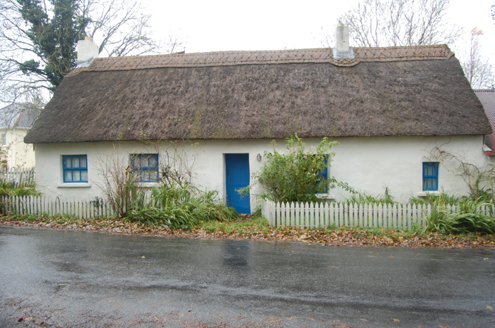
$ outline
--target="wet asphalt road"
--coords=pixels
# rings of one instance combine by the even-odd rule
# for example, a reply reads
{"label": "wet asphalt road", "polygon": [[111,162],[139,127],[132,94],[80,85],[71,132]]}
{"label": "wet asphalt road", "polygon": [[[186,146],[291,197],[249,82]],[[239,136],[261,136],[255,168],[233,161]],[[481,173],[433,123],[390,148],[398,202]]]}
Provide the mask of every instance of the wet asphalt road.
{"label": "wet asphalt road", "polygon": [[437,327],[442,324],[451,327],[495,327],[495,310],[495,250],[414,249],[351,247],[329,247],[242,241],[216,241],[151,237],[106,235],[96,233],[0,228],[0,327],[38,326],[42,320],[45,326],[82,327],[199,327],[224,323],[229,326],[338,327],[343,324],[353,327]]}

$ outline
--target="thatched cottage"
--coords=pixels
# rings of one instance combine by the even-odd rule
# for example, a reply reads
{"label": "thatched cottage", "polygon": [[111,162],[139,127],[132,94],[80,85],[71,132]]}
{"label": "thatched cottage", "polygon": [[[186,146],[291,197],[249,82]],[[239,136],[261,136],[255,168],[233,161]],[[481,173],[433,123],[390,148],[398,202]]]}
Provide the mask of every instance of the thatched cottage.
{"label": "thatched cottage", "polygon": [[[249,213],[252,207],[248,201],[237,200],[236,188],[250,183],[250,175],[262,167],[264,151],[272,149],[271,140],[276,139],[280,151],[286,147],[284,139],[296,133],[306,141],[308,146],[317,145],[324,135],[340,142],[328,173],[369,195],[383,194],[386,187],[396,200],[406,201],[412,196],[443,190],[461,195],[467,192],[465,183],[441,164],[430,159],[428,151],[439,145],[446,150],[463,155],[475,163],[484,163],[483,136],[493,131],[478,99],[465,78],[459,62],[446,45],[378,48],[348,48],[295,50],[218,52],[111,58],[83,59],[86,64],[67,75],[24,140],[36,145],[37,186],[44,194],[72,196],[102,196],[101,162],[110,155],[123,154],[130,166],[146,172],[140,177],[146,186],[153,185],[162,156],[159,151],[171,140],[190,140],[187,153],[196,157],[191,182],[203,189],[216,190],[242,212]],[[341,200],[347,195],[341,190],[330,190],[326,197]]]}

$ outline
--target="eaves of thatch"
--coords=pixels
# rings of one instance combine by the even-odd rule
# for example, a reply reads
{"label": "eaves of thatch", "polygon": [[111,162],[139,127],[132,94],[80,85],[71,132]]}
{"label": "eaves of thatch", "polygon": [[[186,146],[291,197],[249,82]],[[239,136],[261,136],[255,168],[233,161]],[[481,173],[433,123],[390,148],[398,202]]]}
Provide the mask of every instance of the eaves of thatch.
{"label": "eaves of thatch", "polygon": [[300,137],[395,136],[489,135],[492,130],[481,104],[466,79],[459,63],[446,45],[433,46],[377,48],[354,48],[355,59],[333,59],[332,49],[226,52],[95,59],[91,66],[76,70],[66,76],[24,140],[29,143],[80,142],[131,140],[287,138],[296,132]]}

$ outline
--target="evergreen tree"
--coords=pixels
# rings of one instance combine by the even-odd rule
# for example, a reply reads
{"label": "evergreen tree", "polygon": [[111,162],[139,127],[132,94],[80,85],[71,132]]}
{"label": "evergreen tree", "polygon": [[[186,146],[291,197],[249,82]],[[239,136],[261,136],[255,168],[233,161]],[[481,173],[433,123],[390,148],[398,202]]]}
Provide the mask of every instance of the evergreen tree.
{"label": "evergreen tree", "polygon": [[20,6],[20,12],[22,17],[29,26],[26,33],[28,38],[32,41],[36,55],[45,63],[44,67],[40,68],[40,61],[32,59],[24,62],[19,65],[20,70],[25,74],[35,74],[45,78],[51,85],[51,89],[55,90],[67,73],[76,66],[76,58],[77,60],[76,47],[77,41],[85,36],[85,28],[91,20],[77,16],[78,0],[49,0],[53,8],[53,16],[49,17],[40,0],[17,0]]}

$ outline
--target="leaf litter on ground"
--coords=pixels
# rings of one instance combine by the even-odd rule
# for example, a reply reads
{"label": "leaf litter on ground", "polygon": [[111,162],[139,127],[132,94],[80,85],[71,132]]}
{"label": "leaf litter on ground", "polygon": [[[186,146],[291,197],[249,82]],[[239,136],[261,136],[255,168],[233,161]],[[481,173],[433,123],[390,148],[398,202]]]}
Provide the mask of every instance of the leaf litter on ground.
{"label": "leaf litter on ground", "polygon": [[304,243],[308,245],[337,246],[384,246],[418,248],[430,247],[453,248],[495,248],[495,236],[490,234],[485,235],[474,233],[455,235],[449,235],[437,233],[427,233],[420,231],[402,231],[377,228],[342,227],[315,229],[284,227],[273,228],[268,225],[265,220],[248,216],[241,216],[240,219],[227,222],[210,221],[202,223],[187,230],[181,229],[170,229],[164,226],[153,226],[117,219],[92,219],[58,218],[44,217],[35,219],[21,216],[3,215],[0,219],[0,226],[8,226],[12,227],[59,230],[72,230],[116,234],[192,238],[216,240],[220,239],[277,242]]}

